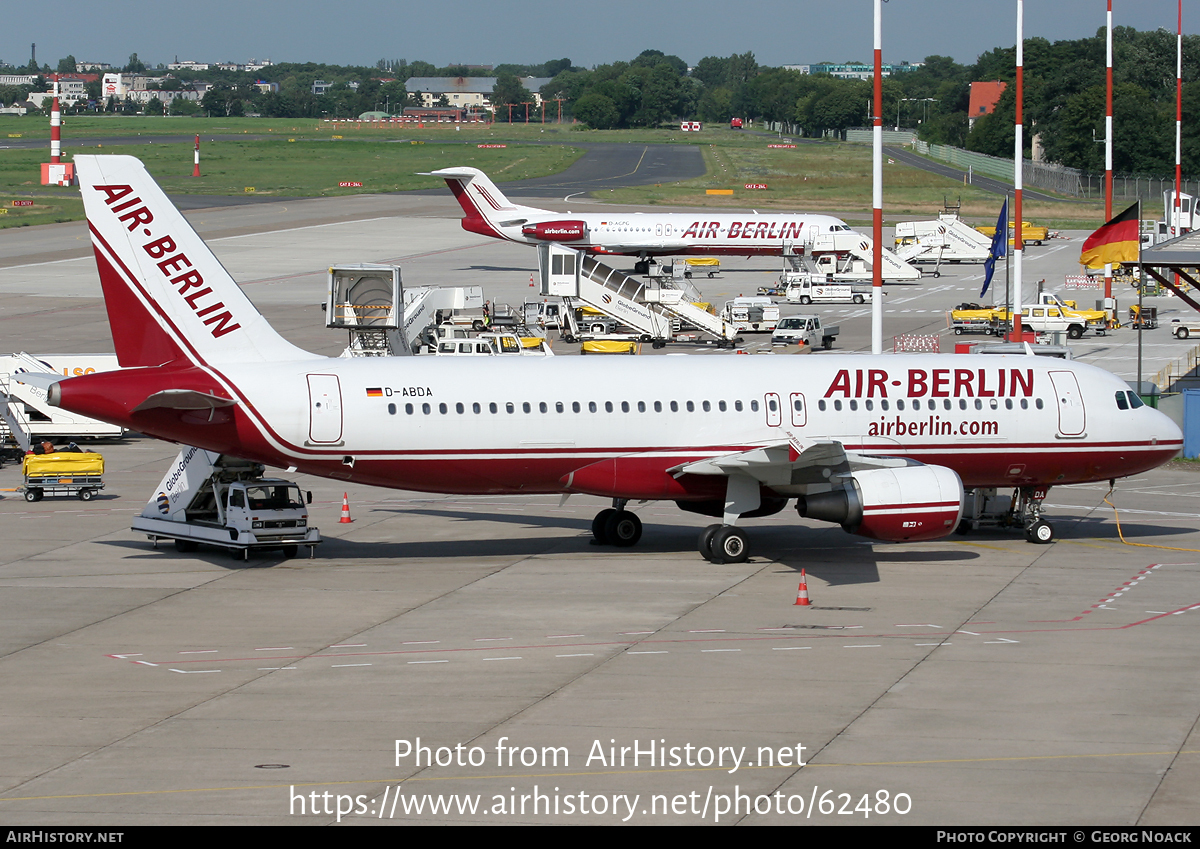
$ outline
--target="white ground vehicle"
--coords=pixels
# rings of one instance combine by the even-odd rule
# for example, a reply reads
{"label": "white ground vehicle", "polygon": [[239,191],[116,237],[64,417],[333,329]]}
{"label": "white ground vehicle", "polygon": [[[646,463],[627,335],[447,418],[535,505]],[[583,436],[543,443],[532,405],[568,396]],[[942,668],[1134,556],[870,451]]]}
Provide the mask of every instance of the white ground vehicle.
{"label": "white ground vehicle", "polygon": [[1060,307],[1040,306],[1024,306],[1021,315],[1022,329],[1042,333],[1065,332],[1069,338],[1075,339],[1081,338],[1089,328],[1085,319],[1078,315],[1067,315]]}
{"label": "white ground vehicle", "polygon": [[779,308],[769,297],[761,296],[739,297],[725,303],[720,317],[726,323],[733,326],[735,333],[746,332],[772,332],[778,323],[780,314]]}
{"label": "white ground vehicle", "polygon": [[780,278],[780,283],[784,290],[786,301],[804,305],[815,303],[834,303],[843,302],[861,304],[870,299],[870,292],[861,290],[858,285],[850,283],[832,283],[822,276],[815,276],[800,272],[785,272]]}
{"label": "white ground vehicle", "polygon": [[1179,339],[1187,339],[1193,336],[1200,336],[1200,316],[1195,316],[1185,319],[1173,319],[1170,325],[1172,334]]}
{"label": "white ground vehicle", "polygon": [[296,556],[299,546],[308,546],[310,558],[321,539],[318,528],[309,526],[307,504],[311,502],[311,493],[303,494],[295,483],[284,480],[263,478],[263,465],[192,447],[183,447],[140,515],[133,520],[132,529],[146,533],[157,546],[157,539],[174,539],[177,550],[184,552],[196,551],[201,543],[222,547],[247,560],[250,549],[280,549],[286,557]]}
{"label": "white ground vehicle", "polygon": [[554,356],[547,339],[541,337],[520,337],[511,333],[484,333],[471,337],[457,337],[461,330],[453,330],[455,335],[440,339],[435,353],[440,356],[486,356],[505,355]]}
{"label": "white ground vehicle", "polygon": [[836,338],[840,333],[840,325],[823,325],[819,315],[797,315],[782,318],[772,334],[772,345],[797,345],[802,344],[815,347],[819,344],[826,349],[830,349]]}

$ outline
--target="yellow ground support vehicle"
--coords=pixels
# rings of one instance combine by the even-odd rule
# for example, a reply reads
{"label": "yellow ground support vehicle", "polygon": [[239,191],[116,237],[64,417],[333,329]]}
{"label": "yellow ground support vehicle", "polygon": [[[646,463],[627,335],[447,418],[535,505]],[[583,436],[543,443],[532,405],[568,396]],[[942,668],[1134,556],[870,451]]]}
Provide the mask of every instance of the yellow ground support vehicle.
{"label": "yellow ground support vehicle", "polygon": [[99,453],[56,452],[42,455],[28,454],[22,460],[22,470],[25,478],[24,495],[27,502],[39,502],[45,495],[62,496],[74,495],[84,501],[90,500],[103,487],[104,459]]}
{"label": "yellow ground support vehicle", "polygon": [[624,354],[637,355],[637,344],[636,340],[616,339],[596,339],[583,342],[580,354]]}
{"label": "yellow ground support vehicle", "polygon": [[[1026,221],[1022,221],[1022,241],[1026,244],[1032,243],[1041,246],[1050,237],[1048,228]],[[980,226],[975,229],[989,238],[995,237],[995,226]],[[1009,245],[1015,244],[1015,223],[1009,222]]]}
{"label": "yellow ground support vehicle", "polygon": [[969,333],[980,333],[999,336],[1006,332],[1011,320],[1011,312],[1004,308],[988,308],[970,304],[963,304],[949,313],[949,324],[957,336]]}
{"label": "yellow ground support vehicle", "polygon": [[704,274],[709,278],[717,276],[720,272],[720,262],[718,258],[712,257],[685,258],[685,271],[684,276],[689,279],[695,275]]}

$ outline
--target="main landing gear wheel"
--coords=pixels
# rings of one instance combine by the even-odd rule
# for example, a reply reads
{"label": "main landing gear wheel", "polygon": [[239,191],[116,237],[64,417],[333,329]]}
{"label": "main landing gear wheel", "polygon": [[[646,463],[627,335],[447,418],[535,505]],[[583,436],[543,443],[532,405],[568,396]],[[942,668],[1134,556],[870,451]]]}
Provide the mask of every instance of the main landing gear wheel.
{"label": "main landing gear wheel", "polygon": [[717,531],[721,530],[724,526],[720,524],[712,524],[701,531],[698,537],[697,544],[698,551],[706,560],[715,561],[711,547],[712,540]]}
{"label": "main landing gear wheel", "polygon": [[1026,537],[1029,542],[1037,544],[1047,544],[1054,540],[1054,531],[1053,527],[1050,523],[1043,520],[1039,520],[1030,525],[1026,530]]}
{"label": "main landing gear wheel", "polygon": [[747,536],[743,530],[734,526],[715,524],[705,528],[699,536],[697,545],[700,552],[705,558],[715,563],[741,563],[748,559],[749,549]]}
{"label": "main landing gear wheel", "polygon": [[725,563],[741,563],[747,561],[749,554],[749,549],[747,536],[743,530],[734,526],[722,526],[713,536],[710,543],[711,558],[714,562]]}
{"label": "main landing gear wheel", "polygon": [[618,547],[631,547],[639,541],[642,534],[642,523],[635,513],[625,510],[611,510],[612,514],[607,519],[605,525],[605,536],[608,544]]}
{"label": "main landing gear wheel", "polygon": [[592,534],[594,539],[594,543],[598,545],[608,545],[607,526],[608,520],[619,511],[612,508],[608,508],[599,512],[594,518],[592,524]]}
{"label": "main landing gear wheel", "polygon": [[642,534],[642,523],[635,513],[621,509],[609,508],[599,512],[594,518],[592,524],[592,532],[595,545],[612,545],[618,547],[631,547],[639,541]]}

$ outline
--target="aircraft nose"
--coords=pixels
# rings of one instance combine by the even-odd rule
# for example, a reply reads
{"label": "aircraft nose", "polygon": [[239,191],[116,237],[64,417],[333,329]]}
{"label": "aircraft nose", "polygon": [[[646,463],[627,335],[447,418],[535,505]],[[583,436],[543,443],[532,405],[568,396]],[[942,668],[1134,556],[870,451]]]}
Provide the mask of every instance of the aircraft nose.
{"label": "aircraft nose", "polygon": [[1182,448],[1183,434],[1181,428],[1167,415],[1156,409],[1147,407],[1146,411],[1151,414],[1150,418],[1148,434],[1152,439],[1156,439],[1159,444],[1168,443],[1178,443]]}

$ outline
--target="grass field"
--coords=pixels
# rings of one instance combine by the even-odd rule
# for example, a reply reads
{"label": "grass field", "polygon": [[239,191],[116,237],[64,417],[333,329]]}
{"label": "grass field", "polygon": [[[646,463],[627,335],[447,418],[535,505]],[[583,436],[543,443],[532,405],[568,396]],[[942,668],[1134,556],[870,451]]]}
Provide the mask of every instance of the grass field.
{"label": "grass field", "polygon": [[[312,197],[386,192],[445,186],[441,179],[417,176],[419,172],[455,165],[471,165],[484,169],[497,180],[516,180],[559,173],[583,153],[579,148],[551,145],[511,145],[505,148],[480,150],[473,145],[352,140],[315,140],[298,138],[293,142],[285,138],[260,141],[222,141],[203,144],[201,178],[192,178],[193,146],[189,144],[148,144],[140,147],[112,146],[87,152],[136,154],[168,194],[237,195],[247,194]],[[0,155],[0,227],[24,226],[82,219],[83,213],[77,187],[40,186],[40,164],[48,158],[43,150],[8,150]],[[34,206],[13,207],[13,200],[34,200]],[[361,188],[338,184],[360,182]]]}
{"label": "grass field", "polygon": [[[307,197],[440,187],[440,181],[416,176],[416,172],[460,164],[479,166],[498,182],[559,173],[582,155],[574,143],[700,144],[708,168],[705,177],[679,183],[606,192],[602,200],[616,204],[778,209],[830,212],[859,227],[870,223],[872,154],[868,146],[829,142],[784,149],[768,148],[779,139],[710,125],[700,135],[676,130],[593,131],[567,124],[425,125],[335,123],[311,120],[235,118],[230,119],[67,116],[63,138],[96,138],[201,134],[203,178],[191,179],[192,144],[147,144],[139,147],[109,146],[108,151],[137,154],[169,193],[184,194],[242,195],[250,187],[257,194]],[[884,166],[884,207],[887,224],[902,219],[933,217],[947,202],[962,204],[962,215],[974,223],[994,223],[1001,201],[995,194],[894,162]],[[46,159],[46,151],[0,150],[0,228],[77,219],[83,215],[76,190],[39,186],[38,164]],[[1024,218],[1056,229],[1091,229],[1103,222],[1100,202],[1062,204],[1025,202]],[[45,117],[0,117],[0,137],[48,138],[49,128]],[[707,189],[733,189],[733,196],[707,196]],[[11,207],[16,198],[35,200],[33,207]],[[508,144],[505,148],[479,149],[483,144]],[[339,187],[341,182],[362,182],[362,187]],[[745,184],[764,184],[766,189],[746,189]],[[224,140],[236,135],[253,136],[244,140]]]}
{"label": "grass field", "polygon": [[[742,136],[739,143],[709,142],[703,150],[710,169],[704,177],[661,187],[619,189],[605,198],[612,203],[778,209],[826,212],[837,215],[853,225],[870,225],[872,192],[871,149],[866,145],[830,143],[800,145],[794,149],[767,148],[774,141],[760,136]],[[973,223],[995,223],[1003,199],[995,194],[898,163],[884,163],[884,208],[886,221],[932,217],[948,203],[961,205],[961,215]],[[1023,218],[1057,229],[1094,228],[1103,222],[1103,205],[1099,202],[1061,204],[1025,201]],[[709,189],[733,189],[733,196],[707,196]],[[767,189],[747,189],[746,184],[765,185]]]}

